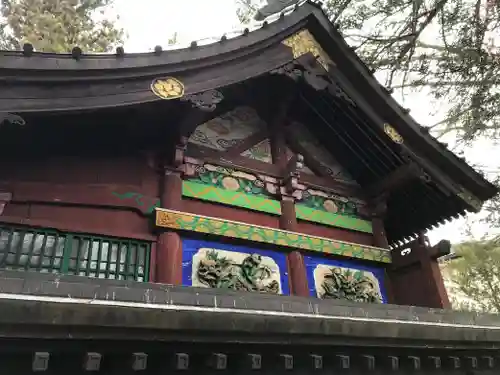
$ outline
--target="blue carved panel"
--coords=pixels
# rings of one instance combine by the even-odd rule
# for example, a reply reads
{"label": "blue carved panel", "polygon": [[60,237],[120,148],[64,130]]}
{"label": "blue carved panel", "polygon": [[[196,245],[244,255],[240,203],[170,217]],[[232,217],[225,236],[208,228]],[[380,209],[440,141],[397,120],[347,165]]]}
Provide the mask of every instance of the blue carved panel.
{"label": "blue carved panel", "polygon": [[339,298],[359,302],[387,303],[387,299],[384,284],[385,273],[383,268],[374,267],[361,264],[351,261],[334,260],[319,256],[305,256],[304,258],[310,295],[319,298]]}
{"label": "blue carved panel", "polygon": [[250,247],[187,238],[183,238],[182,283],[186,286],[225,288],[235,290],[263,292],[288,295],[289,291],[286,254],[273,251]]}

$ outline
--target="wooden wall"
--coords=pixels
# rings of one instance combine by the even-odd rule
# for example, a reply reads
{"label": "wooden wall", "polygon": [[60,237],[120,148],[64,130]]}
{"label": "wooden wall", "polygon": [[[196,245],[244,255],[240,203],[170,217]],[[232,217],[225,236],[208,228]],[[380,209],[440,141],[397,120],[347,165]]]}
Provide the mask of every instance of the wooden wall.
{"label": "wooden wall", "polygon": [[[128,149],[109,134],[110,149],[106,151],[107,144],[102,140],[98,152],[94,152],[92,139],[86,139],[69,146],[62,151],[58,148],[67,134],[61,134],[59,143],[53,141],[48,148],[38,144],[37,152],[26,155],[20,147],[12,154],[2,149],[0,153],[0,193],[12,193],[12,198],[0,215],[0,223],[24,225],[67,231],[152,241],[154,253],[163,240],[168,251],[181,243],[173,236],[162,239],[153,231],[150,214],[161,198],[167,195],[176,201],[175,209],[202,215],[219,217],[268,227],[285,229],[277,216],[189,199],[182,199],[180,190],[171,192],[173,185],[179,188],[179,184],[162,184],[163,172],[158,169],[158,161],[152,153],[135,151],[137,148]],[[299,221],[294,231],[373,246],[373,235]],[[389,302],[422,305],[421,295],[416,301],[406,294],[405,300],[392,299],[389,291]],[[157,258],[153,255],[151,259],[151,279],[157,281],[155,262],[166,262],[165,258]],[[416,273],[405,279],[405,285],[418,285],[423,282]],[[388,285],[394,282],[388,277]]]}
{"label": "wooden wall", "polygon": [[[0,219],[3,223],[11,223],[60,229],[68,231],[152,240],[154,239],[145,212],[158,197],[159,175],[148,163],[146,154],[127,157],[122,156],[112,157],[62,157],[45,158],[27,157],[23,160],[0,162],[0,192],[12,192],[12,201],[7,204]],[[140,206],[133,197],[124,199],[123,194],[132,192],[142,194],[144,205]]]}
{"label": "wooden wall", "polygon": [[[65,231],[148,240],[156,243],[157,237],[152,228],[148,213],[158,202],[161,175],[147,154],[139,154],[134,156],[82,157],[26,158],[22,160],[0,162],[0,192],[12,193],[12,201],[7,204],[0,218],[1,223],[26,225],[37,227],[58,229]],[[184,211],[202,215],[219,217],[279,229],[279,217],[262,213],[190,199],[181,199],[179,208]],[[372,236],[368,234],[335,228],[299,221],[297,228],[299,232],[369,245],[373,244]],[[405,289],[420,282],[413,274],[405,278]],[[408,293],[402,301],[393,300],[388,292],[389,301],[395,303],[412,304],[413,298]],[[137,196],[126,197],[127,193],[141,194],[142,207],[136,200]],[[153,256],[151,271],[154,280],[155,260]],[[423,304],[422,296],[416,292],[417,299],[419,304]],[[397,293],[400,297],[406,294]],[[403,286],[397,285],[398,290]]]}

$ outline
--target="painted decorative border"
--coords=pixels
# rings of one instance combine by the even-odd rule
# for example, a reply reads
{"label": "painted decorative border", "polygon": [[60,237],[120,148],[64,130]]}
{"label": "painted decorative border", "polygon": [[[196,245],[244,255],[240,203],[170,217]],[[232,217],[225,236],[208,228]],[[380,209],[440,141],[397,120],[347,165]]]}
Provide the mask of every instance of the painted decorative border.
{"label": "painted decorative border", "polygon": [[212,234],[226,237],[242,239],[251,241],[307,250],[312,251],[380,262],[385,263],[391,263],[390,250],[351,243],[276,229],[216,218],[181,212],[165,209],[156,209],[156,226],[166,228]]}
{"label": "painted decorative border", "polygon": [[281,215],[281,206],[279,201],[270,199],[260,196],[247,194],[240,192],[228,190],[195,182],[187,180],[182,183],[182,195],[186,197],[209,201],[227,205],[235,206],[245,208],[251,210],[263,212],[277,215]]}
{"label": "painted decorative border", "polygon": [[353,230],[372,234],[373,233],[371,221],[361,219],[344,215],[327,212],[314,209],[303,205],[298,204],[295,206],[296,212],[296,217],[299,219],[331,226]]}

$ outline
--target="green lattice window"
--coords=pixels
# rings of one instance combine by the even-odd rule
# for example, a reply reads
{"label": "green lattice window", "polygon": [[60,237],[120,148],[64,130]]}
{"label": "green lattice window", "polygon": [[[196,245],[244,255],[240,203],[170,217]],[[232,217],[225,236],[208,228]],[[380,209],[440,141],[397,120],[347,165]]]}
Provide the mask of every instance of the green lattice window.
{"label": "green lattice window", "polygon": [[16,228],[0,226],[0,268],[66,274],[110,279],[125,280],[148,281],[150,254],[150,244],[142,241],[66,233],[29,228]]}

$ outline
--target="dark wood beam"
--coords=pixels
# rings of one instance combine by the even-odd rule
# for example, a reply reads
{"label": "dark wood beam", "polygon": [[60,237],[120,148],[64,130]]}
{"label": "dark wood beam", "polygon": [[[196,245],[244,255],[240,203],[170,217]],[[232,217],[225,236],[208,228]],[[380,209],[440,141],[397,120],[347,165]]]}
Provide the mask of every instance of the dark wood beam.
{"label": "dark wood beam", "polygon": [[286,130],[285,127],[285,121],[287,121],[289,111],[296,94],[295,90],[294,90],[284,98],[277,112],[269,123],[269,127],[271,136],[271,148],[273,160],[273,163],[277,165],[281,168],[285,168],[287,161],[287,149],[285,135]]}
{"label": "dark wood beam", "polygon": [[364,190],[368,197],[376,197],[384,193],[387,193],[393,191],[402,186],[414,180],[419,179],[426,181],[428,181],[428,176],[421,169],[421,168],[414,163],[408,163],[398,168],[383,179],[369,186]]}
{"label": "dark wood beam", "polygon": [[237,156],[269,137],[267,130],[263,130],[251,135],[234,146],[228,149],[224,152],[226,157]]}
{"label": "dark wood beam", "polygon": [[281,174],[280,170],[275,165],[237,155],[227,158],[224,152],[218,152],[214,153],[212,149],[198,145],[190,144],[186,154],[193,158],[202,160],[206,162],[218,165],[238,169],[250,173],[255,173],[264,174],[278,178]]}
{"label": "dark wood beam", "polygon": [[285,167],[285,176],[283,180],[283,185],[285,189],[288,194],[292,195],[298,187],[299,174],[299,170],[303,167],[303,156],[299,154],[295,154],[287,163]]}
{"label": "dark wood beam", "polygon": [[365,200],[365,197],[360,187],[356,185],[343,182],[329,178],[325,178],[317,176],[306,174],[301,174],[300,178],[300,182],[306,185],[311,188],[319,190],[323,190],[347,197],[354,197],[360,199]]}
{"label": "dark wood beam", "polygon": [[292,132],[286,132],[285,136],[288,144],[294,153],[300,153],[304,158],[304,163],[316,174],[321,177],[328,178],[332,178],[326,172],[321,163],[307,150],[303,147],[297,139],[297,135]]}

